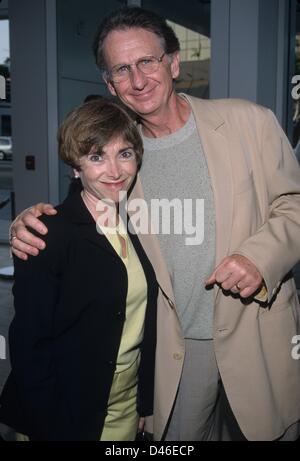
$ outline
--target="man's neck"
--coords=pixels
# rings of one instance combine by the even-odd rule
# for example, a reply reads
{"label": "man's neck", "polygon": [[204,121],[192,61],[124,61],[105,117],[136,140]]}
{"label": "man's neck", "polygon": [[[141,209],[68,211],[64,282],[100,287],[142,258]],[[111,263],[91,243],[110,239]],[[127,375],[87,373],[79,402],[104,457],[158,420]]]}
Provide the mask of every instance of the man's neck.
{"label": "man's neck", "polygon": [[141,117],[142,131],[145,136],[155,138],[166,136],[180,129],[187,121],[191,113],[191,109],[187,101],[179,96],[174,92],[173,96],[170,100],[168,106],[160,110],[160,112],[156,114],[152,114],[145,117]]}

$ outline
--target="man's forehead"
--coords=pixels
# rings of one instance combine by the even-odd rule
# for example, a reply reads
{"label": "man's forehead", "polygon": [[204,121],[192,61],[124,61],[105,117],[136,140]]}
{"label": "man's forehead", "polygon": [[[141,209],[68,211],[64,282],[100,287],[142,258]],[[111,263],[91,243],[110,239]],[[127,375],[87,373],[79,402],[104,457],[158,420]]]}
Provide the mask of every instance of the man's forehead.
{"label": "man's forehead", "polygon": [[132,54],[135,59],[141,57],[148,55],[155,54],[163,49],[162,43],[159,37],[152,32],[141,28],[129,28],[131,29],[114,30],[110,32],[105,39],[104,44],[104,53],[105,57],[108,61],[123,62]]}

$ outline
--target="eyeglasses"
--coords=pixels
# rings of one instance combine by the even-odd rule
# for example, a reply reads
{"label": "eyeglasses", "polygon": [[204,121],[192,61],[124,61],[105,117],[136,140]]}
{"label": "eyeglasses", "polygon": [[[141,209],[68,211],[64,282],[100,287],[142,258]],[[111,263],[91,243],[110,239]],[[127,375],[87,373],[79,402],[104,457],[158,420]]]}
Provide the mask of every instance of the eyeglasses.
{"label": "eyeglasses", "polygon": [[147,56],[143,57],[138,60],[133,64],[122,64],[114,66],[111,70],[107,72],[107,75],[112,82],[119,83],[128,80],[132,71],[132,67],[134,66],[141,71],[144,75],[149,75],[157,71],[159,67],[159,65],[162,61],[166,53],[164,52],[161,57]]}

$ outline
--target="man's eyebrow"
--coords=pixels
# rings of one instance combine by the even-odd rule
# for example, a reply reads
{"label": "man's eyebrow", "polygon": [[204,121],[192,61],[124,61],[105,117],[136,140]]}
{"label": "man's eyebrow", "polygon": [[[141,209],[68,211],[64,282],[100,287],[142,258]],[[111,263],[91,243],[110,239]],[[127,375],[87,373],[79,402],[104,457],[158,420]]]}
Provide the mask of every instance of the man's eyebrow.
{"label": "man's eyebrow", "polygon": [[146,58],[154,57],[154,54],[145,54],[147,55],[142,55],[141,57],[137,59],[132,63],[126,63],[124,62],[118,63],[112,66],[112,68],[123,66],[130,66],[136,62],[137,62]]}
{"label": "man's eyebrow", "polygon": [[118,63],[111,67],[113,68],[123,66],[130,66],[130,63],[120,62],[122,63]]}

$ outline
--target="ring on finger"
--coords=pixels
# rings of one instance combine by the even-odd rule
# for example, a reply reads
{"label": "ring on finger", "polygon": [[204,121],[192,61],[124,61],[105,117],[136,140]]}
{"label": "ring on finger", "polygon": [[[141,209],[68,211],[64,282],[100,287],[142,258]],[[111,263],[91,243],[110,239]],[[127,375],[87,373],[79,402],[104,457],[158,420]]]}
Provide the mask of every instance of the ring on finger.
{"label": "ring on finger", "polygon": [[10,245],[12,245],[13,240],[18,238],[16,237],[18,236],[11,236],[10,241]]}

